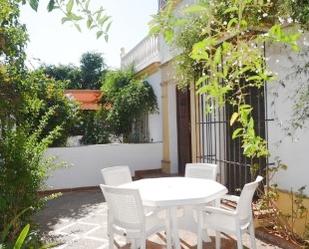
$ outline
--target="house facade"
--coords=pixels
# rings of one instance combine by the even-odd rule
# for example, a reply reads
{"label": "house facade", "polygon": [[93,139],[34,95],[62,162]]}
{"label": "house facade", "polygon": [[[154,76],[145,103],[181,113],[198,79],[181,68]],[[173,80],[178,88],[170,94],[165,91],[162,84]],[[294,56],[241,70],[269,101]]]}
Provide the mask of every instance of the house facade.
{"label": "house facade", "polygon": [[[239,141],[231,139],[231,130],[227,118],[232,110],[227,106],[221,110],[217,110],[212,114],[206,114],[204,96],[196,94],[193,81],[185,92],[178,89],[172,61],[177,52],[168,46],[161,37],[154,37],[148,36],[127,53],[122,50],[121,59],[121,68],[134,64],[137,75],[145,75],[147,80],[153,87],[158,98],[159,114],[149,115],[149,134],[153,142],[162,141],[162,155],[161,166],[163,171],[171,173],[184,173],[185,162],[208,162],[220,164],[220,181],[228,186],[230,190],[242,187],[244,183],[250,180],[250,164],[242,155]],[[284,47],[266,44],[265,51],[268,66],[274,71],[278,73],[278,82],[286,82],[282,84],[273,83],[260,90],[253,89],[250,93],[250,102],[255,108],[254,116],[256,120],[258,133],[268,141],[271,157],[266,160],[258,161],[262,169],[279,161],[288,165],[288,169],[277,174],[274,181],[278,183],[284,197],[286,192],[292,189],[295,191],[301,187],[308,185],[304,193],[309,194],[309,161],[307,157],[309,142],[309,129],[302,129],[292,136],[288,135],[286,131],[290,121],[294,101],[293,94],[296,85],[309,80],[307,76],[301,74],[296,77],[289,77],[295,70],[295,66],[301,62],[301,58]],[[175,9],[176,14],[185,6],[194,2],[194,0],[179,1]],[[309,34],[305,33],[299,41],[299,45],[304,48],[308,47]],[[163,8],[167,1],[159,0],[159,8]]]}
{"label": "house facade", "polygon": [[[150,114],[148,118],[149,134],[150,140],[154,142],[162,142],[162,152],[163,156],[161,162],[162,171],[169,173],[176,173],[184,171],[185,163],[192,161],[192,151],[191,120],[190,97],[190,90],[183,92],[177,89],[177,83],[174,76],[172,61],[177,52],[172,50],[164,41],[163,37],[147,36],[132,49],[126,53],[122,49],[121,56],[121,67],[124,68],[133,65],[137,74],[145,76],[147,80],[152,86],[157,97],[159,109],[159,114]],[[192,0],[186,0],[179,3],[176,8],[176,11],[182,9],[182,7],[193,2]],[[158,9],[165,7],[166,1],[162,0],[158,0]]]}

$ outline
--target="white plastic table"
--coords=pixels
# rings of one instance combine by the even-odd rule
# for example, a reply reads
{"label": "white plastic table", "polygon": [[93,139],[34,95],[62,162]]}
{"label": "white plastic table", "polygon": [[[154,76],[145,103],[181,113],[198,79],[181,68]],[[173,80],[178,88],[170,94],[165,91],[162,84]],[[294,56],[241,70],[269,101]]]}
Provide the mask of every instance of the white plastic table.
{"label": "white plastic table", "polygon": [[167,208],[169,212],[168,211],[169,218],[171,222],[172,238],[176,249],[180,249],[180,246],[178,232],[177,215],[176,217],[177,207],[201,205],[215,200],[225,195],[228,191],[226,187],[215,181],[211,180],[183,177],[164,177],[162,178],[156,178],[144,179],[135,181],[121,185],[121,187],[128,188],[138,189],[140,193],[144,206]]}

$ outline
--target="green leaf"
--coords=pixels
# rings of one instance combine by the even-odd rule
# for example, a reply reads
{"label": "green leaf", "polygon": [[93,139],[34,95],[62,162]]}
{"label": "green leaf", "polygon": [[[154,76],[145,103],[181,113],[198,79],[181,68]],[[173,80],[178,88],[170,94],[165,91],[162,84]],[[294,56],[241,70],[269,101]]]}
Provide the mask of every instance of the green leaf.
{"label": "green leaf", "polygon": [[230,122],[230,126],[232,126],[235,122],[239,116],[239,114],[240,113],[234,112],[231,117]]}
{"label": "green leaf", "polygon": [[105,33],[102,31],[98,31],[96,34],[96,38],[98,39]]}
{"label": "green leaf", "polygon": [[250,129],[254,131],[253,128],[254,130],[254,121],[252,117],[251,117],[248,124],[248,129]]}
{"label": "green leaf", "polygon": [[37,11],[39,2],[39,0],[28,0],[29,4],[33,10]]}
{"label": "green leaf", "polygon": [[21,249],[21,247],[22,247],[26,237],[27,237],[30,227],[30,226],[28,223],[23,229],[19,235],[13,248],[14,249]]}
{"label": "green leaf", "polygon": [[256,75],[254,76],[252,76],[247,79],[249,81],[260,81],[262,78],[260,76]]}
{"label": "green leaf", "polygon": [[17,214],[11,222],[6,226],[2,232],[1,238],[1,242],[5,241],[6,237],[7,237],[10,230],[13,225],[14,224],[15,224],[18,219],[26,212],[32,208],[30,207],[27,208],[23,210],[18,214]]}
{"label": "green leaf", "polygon": [[247,21],[245,20],[241,20],[240,24],[242,28],[246,28],[248,25]]}
{"label": "green leaf", "polygon": [[93,22],[93,20],[91,16],[89,16],[86,23],[88,29],[90,29],[91,26]]}
{"label": "green leaf", "polygon": [[163,34],[165,39],[168,44],[171,44],[174,38],[174,31],[171,29],[167,29],[169,30],[165,30]]}
{"label": "green leaf", "polygon": [[61,19],[61,23],[64,24],[66,22],[72,20],[68,17],[64,17]]}
{"label": "green leaf", "polygon": [[69,13],[71,13],[73,8],[74,2],[74,0],[69,0],[67,4],[66,5],[66,11]]}
{"label": "green leaf", "polygon": [[207,8],[206,7],[199,4],[194,4],[196,5],[192,5],[184,9],[184,13],[198,13],[207,11]]}
{"label": "green leaf", "polygon": [[198,86],[203,83],[208,79],[209,79],[209,76],[207,75],[200,77],[196,83],[197,87]]}
{"label": "green leaf", "polygon": [[89,10],[89,5],[91,0],[87,0],[86,4],[85,5],[85,9],[88,10]]}
{"label": "green leaf", "polygon": [[207,60],[209,57],[209,55],[206,50],[207,46],[208,43],[209,45],[209,41],[206,39],[203,40],[194,44],[192,50],[191,57],[192,59],[200,61],[201,60]]}
{"label": "green leaf", "polygon": [[47,11],[50,12],[54,9],[55,9],[55,0],[50,0],[48,3],[47,7]]}
{"label": "green leaf", "polygon": [[243,128],[238,128],[233,132],[232,137],[232,139],[234,139],[240,136],[242,134],[240,134],[243,130]]}
{"label": "green leaf", "polygon": [[241,74],[243,74],[248,71],[253,70],[252,67],[248,66],[243,67],[239,72],[239,76]]}
{"label": "green leaf", "polygon": [[228,23],[227,28],[230,29],[233,25],[238,23],[238,22],[237,18],[232,18]]}
{"label": "green leaf", "polygon": [[104,38],[106,43],[107,42],[108,42],[109,37],[108,34],[105,34]]}
{"label": "green leaf", "polygon": [[108,33],[111,26],[112,22],[109,22],[106,27],[105,32],[106,33]]}
{"label": "green leaf", "polygon": [[214,60],[215,63],[217,64],[221,63],[221,54],[222,48],[220,47],[222,46],[218,47],[215,53]]}
{"label": "green leaf", "polygon": [[188,23],[188,20],[184,19],[177,19],[176,21],[175,19],[174,25],[177,26],[182,26]]}
{"label": "green leaf", "polygon": [[68,13],[67,17],[69,21],[79,21],[83,19],[83,17],[81,16],[79,16],[71,12],[72,13]]}
{"label": "green leaf", "polygon": [[55,0],[50,0],[47,7],[48,12],[51,12],[55,7]]}
{"label": "green leaf", "polygon": [[111,18],[108,16],[103,16],[103,17],[98,20],[98,21],[101,26],[109,19]]}
{"label": "green leaf", "polygon": [[226,14],[232,12],[237,12],[239,10],[238,7],[234,6],[229,8],[228,8],[222,13]]}
{"label": "green leaf", "polygon": [[155,35],[159,34],[161,30],[161,26],[157,25],[152,25],[154,26],[151,26],[149,33],[151,35]]}

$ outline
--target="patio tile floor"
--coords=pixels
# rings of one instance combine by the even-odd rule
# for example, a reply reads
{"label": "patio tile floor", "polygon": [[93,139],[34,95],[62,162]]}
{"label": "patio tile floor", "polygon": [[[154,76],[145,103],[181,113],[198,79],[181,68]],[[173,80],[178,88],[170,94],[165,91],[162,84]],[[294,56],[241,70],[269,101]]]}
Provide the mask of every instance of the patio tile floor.
{"label": "patio tile floor", "polygon": [[[85,191],[79,192],[66,193],[54,200],[49,201],[45,209],[40,212],[36,218],[43,235],[48,241],[58,243],[56,249],[108,249],[108,239],[106,234],[107,226],[107,208],[101,192],[97,191]],[[196,236],[190,232],[180,231],[182,249],[196,249]],[[147,248],[152,249],[165,249],[165,238],[164,233],[159,233],[152,236],[147,243]],[[229,249],[236,248],[236,244],[233,238],[227,237],[222,238],[222,249]],[[279,249],[279,247],[269,245],[257,239],[257,247],[260,249]],[[214,241],[211,243],[204,243],[204,249],[210,249],[214,248]],[[129,245],[125,245],[121,237],[118,247],[124,249],[129,247]],[[249,237],[244,234],[244,244],[249,247]]]}

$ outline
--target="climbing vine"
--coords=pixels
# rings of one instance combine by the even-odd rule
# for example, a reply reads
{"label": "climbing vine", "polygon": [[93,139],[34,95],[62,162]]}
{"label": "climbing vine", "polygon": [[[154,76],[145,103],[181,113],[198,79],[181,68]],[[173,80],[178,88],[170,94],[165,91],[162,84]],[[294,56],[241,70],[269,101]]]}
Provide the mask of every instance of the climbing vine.
{"label": "climbing vine", "polygon": [[[154,17],[150,25],[152,34],[159,34],[163,35],[167,43],[178,48],[179,53],[174,60],[176,71],[175,76],[182,87],[194,81],[198,94],[204,94],[208,113],[227,105],[231,105],[234,112],[229,118],[229,122],[233,129],[232,139],[240,139],[244,155],[254,163],[254,159],[269,156],[266,140],[257,134],[253,114],[254,107],[248,101],[249,89],[263,89],[266,83],[270,83],[276,80],[276,74],[267,67],[265,52],[265,44],[284,44],[294,52],[299,52],[298,41],[303,32],[301,29],[308,28],[309,21],[308,1],[294,0],[277,1],[273,0],[262,1],[254,0],[201,0],[196,4],[185,7],[181,14],[174,15],[175,11],[176,1],[170,0],[166,8]],[[264,203],[266,208],[277,210],[277,215],[273,220],[273,227],[279,227],[292,228],[288,225],[287,219],[282,219],[282,215],[275,205],[275,200],[279,196],[275,186],[265,193]],[[265,173],[268,175],[286,168],[281,162]],[[305,240],[295,235],[292,229],[286,229],[287,238]],[[252,174],[258,170],[257,164],[252,164]],[[297,202],[301,203],[302,194],[296,196]],[[302,214],[309,211],[302,209]],[[297,111],[303,108],[296,106]],[[299,206],[295,205],[298,213]]]}
{"label": "climbing vine", "polygon": [[[192,21],[195,25],[194,31],[199,31],[193,36],[194,44],[176,43],[184,46],[184,52],[176,60],[181,78],[186,80],[192,77],[191,71],[195,69],[197,73],[195,79],[198,94],[206,94],[207,112],[213,111],[217,106],[221,107],[228,103],[234,106],[235,111],[230,118],[230,125],[238,128],[233,130],[233,138],[241,138],[244,155],[250,158],[266,157],[268,153],[266,141],[256,134],[252,114],[253,107],[245,100],[249,88],[262,88],[266,82],[270,82],[275,79],[275,74],[265,67],[264,44],[268,42],[283,43],[289,45],[293,51],[298,51],[297,41],[300,36],[299,32],[288,32],[283,29],[284,25],[291,21],[289,16],[282,21],[278,19],[275,10],[278,6],[271,1],[235,0],[228,0],[222,1],[214,0],[212,1],[202,1],[185,9],[183,18],[179,19],[170,14],[175,1],[169,1],[168,8],[155,17],[152,24],[152,32],[156,33],[161,27],[167,42],[171,43],[174,39],[178,41],[192,33]],[[191,65],[193,69],[182,70]]]}

